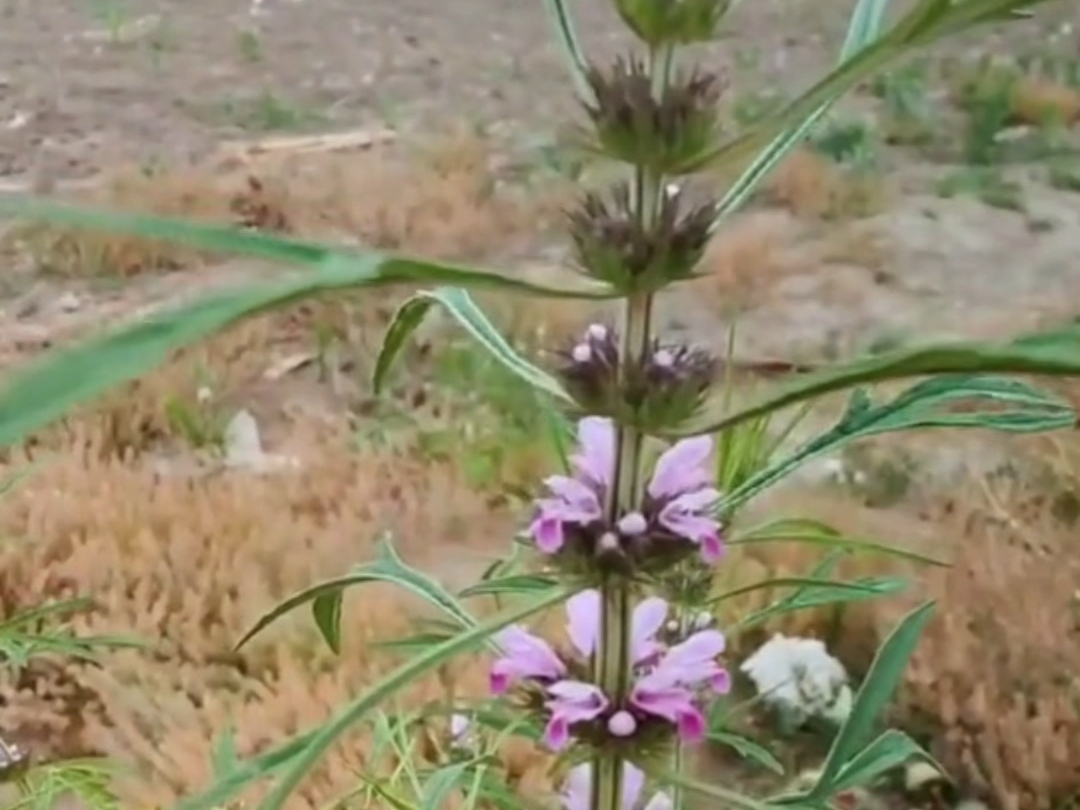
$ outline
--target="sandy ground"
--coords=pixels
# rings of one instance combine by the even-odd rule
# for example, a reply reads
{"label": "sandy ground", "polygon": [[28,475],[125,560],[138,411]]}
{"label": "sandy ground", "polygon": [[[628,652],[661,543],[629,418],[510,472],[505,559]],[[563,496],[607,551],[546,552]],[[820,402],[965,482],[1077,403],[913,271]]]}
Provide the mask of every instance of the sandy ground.
{"label": "sandy ground", "polygon": [[[567,76],[539,0],[363,0],[263,0],[255,6],[233,0],[166,2],[0,0],[0,188],[55,192],[119,164],[175,166],[213,156],[222,142],[284,134],[394,130],[402,141],[463,124],[489,138],[504,167],[512,154],[551,139],[572,112]],[[944,170],[901,152],[889,155],[889,204],[869,217],[824,222],[775,207],[760,207],[736,218],[717,240],[706,264],[713,277],[663,302],[664,327],[722,347],[732,310],[739,311],[740,352],[750,357],[832,358],[886,342],[937,337],[989,337],[1074,314],[1080,303],[1080,195],[1023,179],[1025,209],[1004,211],[965,197],[943,200],[927,177]],[[347,522],[334,498],[409,498],[410,486],[445,503],[462,503],[451,524],[429,525],[430,501],[417,497],[402,509],[402,526],[420,526],[438,548],[418,542],[409,550],[428,564],[446,564],[439,544],[459,545],[446,578],[461,585],[483,562],[461,551],[486,543],[459,542],[476,522],[502,533],[513,521],[504,508],[490,509],[459,480],[441,481],[445,471],[407,470],[335,495],[284,482],[253,485],[234,481],[219,495],[158,478],[159,469],[124,469],[113,484],[88,479],[77,434],[55,486],[86,487],[87,503],[115,489],[137,493],[148,511],[55,517],[55,505],[37,490],[18,503],[8,526],[47,534],[46,548],[66,549],[69,535],[112,537],[142,520],[152,523],[193,496],[209,528],[230,496],[236,499],[237,558],[265,566],[253,602],[238,600],[228,576],[218,583],[225,635],[245,626],[271,598],[356,560],[350,532],[373,534],[376,523],[360,506],[349,505]],[[46,275],[10,262],[0,280],[0,369],[9,367],[73,332],[223,283],[258,277],[267,269],[245,261],[183,273],[141,275],[124,281]],[[404,250],[422,243],[430,252],[465,257],[485,254],[484,242],[510,235],[494,252],[523,272],[546,274],[567,255],[548,233],[537,235],[531,212],[458,205],[470,186],[439,185],[437,205],[409,198],[420,220],[451,224],[442,229],[386,220],[412,182],[410,174],[371,175],[402,158],[369,151],[348,193],[370,205],[357,232],[391,231]],[[795,88],[831,62],[851,3],[817,0],[748,0],[731,17],[730,35],[701,56],[732,71],[732,93],[743,95],[770,84]],[[343,412],[356,410],[358,392],[317,386],[307,372],[297,381],[232,391],[235,403],[257,411],[273,449],[289,449],[291,424],[344,423]],[[222,725],[199,705],[145,714],[171,728],[153,739],[177,746],[177,762],[151,765],[175,781],[158,783],[152,796],[164,803],[185,785],[206,779],[204,740]],[[288,730],[314,722],[371,674],[363,663],[322,685],[311,706],[294,712],[285,685],[304,693],[307,675],[278,660],[287,671],[272,690],[274,710],[250,709],[247,751],[265,742],[260,725]],[[299,513],[303,542],[316,549],[306,567],[279,578],[259,544],[260,500],[280,499],[283,525]],[[258,381],[269,363],[296,351],[301,322],[231,338],[210,354]],[[952,51],[1003,52],[1076,15],[1075,3],[1047,3],[1038,21],[995,36],[956,43]],[[590,52],[616,53],[625,40],[605,1],[575,3],[583,40]],[[340,442],[321,434],[309,443],[338,481],[366,470]],[[155,562],[154,580],[177,601],[185,597],[163,561]],[[144,586],[103,577],[84,580],[124,594]],[[143,737],[127,728],[117,750],[138,756]],[[66,577],[93,558],[85,549],[59,563]],[[163,691],[173,685],[164,667],[146,680]],[[106,404],[127,421],[144,404]],[[289,420],[262,418],[290,407],[303,413]],[[186,634],[161,619],[163,638]],[[736,69],[752,50],[757,71]],[[292,538],[282,535],[271,548],[286,553]],[[201,537],[185,539],[212,556]],[[160,381],[138,394],[149,402]]]}

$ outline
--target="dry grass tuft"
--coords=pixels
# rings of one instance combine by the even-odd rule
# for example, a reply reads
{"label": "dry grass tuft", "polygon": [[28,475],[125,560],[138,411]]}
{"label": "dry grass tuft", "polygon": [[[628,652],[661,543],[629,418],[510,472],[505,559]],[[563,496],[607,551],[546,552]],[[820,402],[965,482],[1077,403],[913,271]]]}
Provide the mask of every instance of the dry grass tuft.
{"label": "dry grass tuft", "polygon": [[[906,609],[925,598],[936,600],[937,610],[911,662],[893,718],[895,723],[923,740],[964,786],[984,794],[1003,810],[1051,810],[1080,795],[1080,612],[1080,559],[1073,551],[1075,531],[1054,516],[1057,497],[1031,485],[1014,485],[1004,491],[999,483],[956,492],[918,513],[905,509],[874,510],[855,506],[838,493],[798,491],[768,503],[768,516],[795,515],[820,519],[848,534],[902,544],[906,548],[948,561],[950,567],[928,567],[875,557],[851,558],[839,567],[841,576],[900,575],[911,579],[914,587],[908,598],[860,602],[836,609],[817,609],[794,614],[760,632],[736,640],[737,658],[775,630],[823,638],[856,675],[864,674],[875,650]],[[739,583],[773,576],[804,575],[817,555],[795,544],[776,544],[734,554],[727,573]],[[768,593],[758,592],[728,606],[737,615],[768,603]]]}
{"label": "dry grass tuft", "polygon": [[[301,471],[266,477],[230,472],[209,479],[159,475],[141,466],[69,454],[56,458],[4,502],[0,520],[5,536],[23,538],[3,546],[0,574],[0,613],[7,615],[45,599],[92,594],[97,610],[75,622],[84,633],[134,634],[148,643],[147,650],[105,654],[102,667],[44,662],[21,680],[4,680],[5,731],[34,745],[40,754],[104,753],[137,766],[124,795],[141,806],[162,805],[208,781],[210,742],[231,723],[236,727],[240,754],[249,754],[321,720],[389,668],[394,659],[366,648],[370,641],[402,633],[410,608],[397,593],[368,587],[347,600],[344,621],[346,648],[339,660],[322,651],[305,614],[284,621],[237,654],[231,647],[256,618],[286,595],[370,557],[374,537],[383,530],[393,530],[406,557],[431,566],[456,588],[478,573],[489,550],[505,548],[514,516],[488,507],[480,495],[471,495],[452,468],[409,458],[356,454],[343,435],[308,434]],[[400,697],[408,705],[476,694],[484,678],[478,662],[462,659]],[[335,755],[293,806],[314,807],[356,783],[352,768],[365,762],[362,736]],[[542,766],[540,756],[527,758],[523,771]]]}
{"label": "dry grass tuft", "polygon": [[1011,89],[1010,102],[1011,117],[1018,123],[1036,126],[1042,126],[1050,122],[1071,125],[1080,119],[1080,92],[1073,88],[1051,79],[1035,76],[1018,77]]}
{"label": "dry grass tuft", "polygon": [[900,721],[930,735],[933,752],[959,777],[989,794],[994,804],[1008,810],[1052,810],[1080,797],[1080,605],[1076,583],[1080,582],[1080,561],[1075,552],[1075,531],[1054,519],[1046,496],[1019,488],[1007,493],[990,490],[988,501],[972,495],[965,503],[986,503],[962,514],[944,515],[942,522],[955,532],[953,567],[929,574],[924,581],[929,595],[939,600],[939,610],[911,663],[900,709]]}
{"label": "dry grass tuft", "polygon": [[770,203],[788,208],[797,216],[806,218],[843,219],[866,217],[884,211],[889,200],[882,177],[867,172],[848,169],[838,165],[827,157],[807,149],[798,149],[781,163],[766,182],[764,196]]}
{"label": "dry grass tuft", "polygon": [[[389,146],[352,151],[274,150],[214,158],[202,165],[157,169],[126,167],[105,175],[96,186],[78,195],[76,202],[109,209],[324,238],[383,249],[403,249],[443,259],[488,256],[521,248],[553,222],[566,194],[562,188],[514,188],[499,176],[497,159],[490,144],[475,135],[458,134],[419,147]],[[66,277],[131,277],[150,272],[183,269],[205,264],[212,256],[171,243],[103,234],[64,227],[35,225],[18,228],[5,236],[5,243],[31,255],[40,270]]]}
{"label": "dry grass tuft", "polygon": [[787,276],[805,270],[805,266],[795,258],[790,248],[795,242],[800,230],[800,225],[784,212],[768,211],[756,211],[739,216],[719,231],[708,248],[699,269],[703,279],[700,285],[715,295],[724,309],[737,311],[760,304],[775,284]]}

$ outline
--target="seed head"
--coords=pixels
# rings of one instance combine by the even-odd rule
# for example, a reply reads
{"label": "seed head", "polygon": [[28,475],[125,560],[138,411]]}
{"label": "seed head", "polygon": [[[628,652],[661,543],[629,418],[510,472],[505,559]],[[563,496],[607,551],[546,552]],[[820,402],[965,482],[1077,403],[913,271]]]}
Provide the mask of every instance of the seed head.
{"label": "seed head", "polygon": [[613,159],[651,170],[655,174],[681,175],[705,152],[714,145],[718,131],[718,102],[725,85],[719,74],[698,70],[673,76],[659,96],[654,92],[652,77],[644,61],[634,56],[618,58],[608,72],[592,66],[585,75],[596,103],[585,106],[595,132],[595,150]]}
{"label": "seed head", "polygon": [[667,194],[659,201],[656,222],[646,227],[638,215],[630,186],[620,182],[606,195],[590,192],[586,194],[577,209],[568,213],[569,228],[576,259],[584,273],[611,285],[624,294],[655,290],[692,277],[712,235],[717,206],[712,203],[696,206],[688,205],[681,193]]}

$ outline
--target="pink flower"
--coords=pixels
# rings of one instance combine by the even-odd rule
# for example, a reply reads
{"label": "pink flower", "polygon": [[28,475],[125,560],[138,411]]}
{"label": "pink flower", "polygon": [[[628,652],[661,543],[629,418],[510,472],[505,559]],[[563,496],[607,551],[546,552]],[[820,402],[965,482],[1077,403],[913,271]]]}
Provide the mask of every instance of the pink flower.
{"label": "pink flower", "polygon": [[707,463],[713,449],[713,440],[706,435],[680,440],[659,457],[647,489],[657,524],[671,534],[689,541],[699,546],[704,560],[710,563],[716,562],[722,554],[719,523],[712,511],[721,495],[713,485],[713,475]]}
{"label": "pink flower", "polygon": [[663,654],[655,668],[641,675],[634,684],[629,697],[629,704],[638,711],[664,719],[676,725],[679,735],[687,741],[698,741],[704,736],[705,720],[697,704],[700,691],[707,687],[720,694],[730,691],[730,676],[716,661],[716,657],[725,649],[724,635],[717,630],[704,630],[696,633]]}
{"label": "pink flower", "polygon": [[570,727],[575,723],[593,720],[600,716],[609,706],[609,701],[600,688],[592,684],[579,681],[563,680],[550,685],[547,690],[550,699],[544,704],[550,712],[550,717],[544,733],[544,742],[552,751],[558,751],[565,747],[569,740]]}
{"label": "pink flower", "polygon": [[[553,751],[561,750],[568,741],[571,726],[576,723],[594,720],[608,709],[610,702],[600,689],[595,685],[573,680],[559,680],[546,688],[550,699],[545,705],[550,712],[550,718],[544,733],[544,741]],[[572,644],[585,660],[591,658],[596,650],[599,639],[601,616],[601,593],[590,588],[567,600],[568,631]],[[635,666],[656,658],[661,649],[655,638],[667,615],[669,605],[662,599],[654,597],[643,601],[635,608],[632,618],[631,654]]]}
{"label": "pink flower", "polygon": [[[492,692],[503,693],[519,680],[531,680],[543,687],[548,718],[544,734],[545,744],[557,752],[568,744],[574,724],[602,720],[611,735],[626,737],[633,735],[646,715],[673,723],[684,740],[699,740],[704,734],[705,722],[698,704],[703,690],[709,688],[720,694],[730,690],[730,676],[716,661],[725,648],[724,634],[710,628],[699,631],[680,643],[667,649],[656,637],[668,616],[669,606],[665,600],[655,597],[640,601],[631,616],[631,665],[635,679],[625,705],[616,705],[597,685],[567,677],[569,668],[548,643],[517,625],[503,629],[493,638],[504,654],[493,663],[490,676]],[[585,590],[567,600],[568,636],[581,662],[587,664],[596,653],[600,635],[602,604],[599,590]]]}
{"label": "pink flower", "polygon": [[[591,810],[592,764],[587,762],[578,765],[571,769],[564,783],[561,798],[565,810]],[[621,810],[634,810],[642,794],[645,780],[644,773],[630,762],[624,762],[622,774]],[[669,797],[662,792],[656,792],[646,804],[642,810],[671,810],[672,803]]]}
{"label": "pink flower", "polygon": [[567,671],[565,665],[548,643],[519,626],[515,625],[505,628],[494,635],[493,640],[505,655],[495,661],[490,672],[490,688],[494,694],[505,693],[517,680],[553,681],[565,677]]}
{"label": "pink flower", "polygon": [[586,526],[603,518],[606,493],[613,481],[616,461],[616,430],[612,420],[600,417],[586,417],[578,423],[579,452],[572,460],[575,476],[554,475],[544,481],[551,495],[538,501],[536,514],[530,527],[530,533],[541,551],[548,554],[560,551],[565,541],[565,527],[570,526]]}

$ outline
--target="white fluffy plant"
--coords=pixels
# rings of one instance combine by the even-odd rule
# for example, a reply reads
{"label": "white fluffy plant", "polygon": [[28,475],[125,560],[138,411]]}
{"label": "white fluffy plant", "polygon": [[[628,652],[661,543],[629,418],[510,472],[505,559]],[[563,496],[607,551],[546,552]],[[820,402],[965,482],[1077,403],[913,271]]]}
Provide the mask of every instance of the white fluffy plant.
{"label": "white fluffy plant", "polygon": [[810,638],[790,637],[777,632],[741,664],[740,669],[752,682],[761,701],[777,713],[782,730],[789,732],[798,729],[812,719],[822,720],[836,727],[842,726],[850,716],[853,704],[853,693],[844,664],[828,652],[823,641]]}

